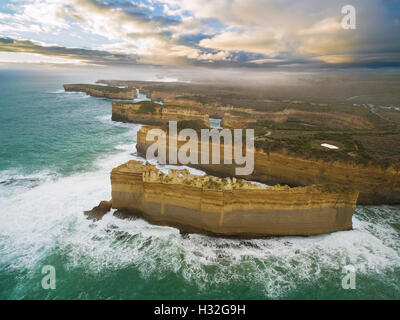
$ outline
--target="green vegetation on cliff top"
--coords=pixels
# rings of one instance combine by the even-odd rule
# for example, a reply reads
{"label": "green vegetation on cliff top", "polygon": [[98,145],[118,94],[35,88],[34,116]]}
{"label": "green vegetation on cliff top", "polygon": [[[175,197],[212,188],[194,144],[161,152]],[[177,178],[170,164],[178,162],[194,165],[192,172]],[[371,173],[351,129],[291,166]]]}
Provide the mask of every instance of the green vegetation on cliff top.
{"label": "green vegetation on cliff top", "polygon": [[64,87],[67,90],[84,90],[88,89],[97,90],[105,92],[115,93],[124,92],[130,92],[134,89],[130,88],[122,88],[110,86],[97,85],[87,84],[65,84]]}
{"label": "green vegetation on cliff top", "polygon": [[162,106],[153,102],[149,101],[143,101],[138,103],[136,103],[140,105],[139,110],[137,111],[138,113],[147,114],[151,114],[153,115],[162,111]]}
{"label": "green vegetation on cliff top", "polygon": [[[177,122],[177,128],[178,132],[179,132],[184,129],[191,129],[195,130],[199,135],[202,129],[207,129],[210,127],[207,127],[203,121],[199,120],[180,120],[178,121]],[[165,124],[161,126],[162,129],[168,132],[168,125],[165,125]]]}
{"label": "green vegetation on cliff top", "polygon": [[[400,143],[395,141],[393,137],[395,135],[400,142],[400,134],[399,130],[393,129],[389,131],[356,130],[346,129],[336,129],[312,126],[290,123],[276,123],[264,121],[249,124],[249,127],[254,129],[256,138],[255,147],[263,150],[267,153],[284,149],[289,153],[303,157],[323,160],[328,162],[342,160],[366,165],[371,164],[380,166],[386,168],[392,165],[400,167]],[[394,144],[391,152],[375,152],[379,149],[379,144],[384,144],[389,139]],[[329,149],[320,145],[324,143],[335,145],[339,149]],[[367,143],[372,137],[376,140],[375,144]]]}

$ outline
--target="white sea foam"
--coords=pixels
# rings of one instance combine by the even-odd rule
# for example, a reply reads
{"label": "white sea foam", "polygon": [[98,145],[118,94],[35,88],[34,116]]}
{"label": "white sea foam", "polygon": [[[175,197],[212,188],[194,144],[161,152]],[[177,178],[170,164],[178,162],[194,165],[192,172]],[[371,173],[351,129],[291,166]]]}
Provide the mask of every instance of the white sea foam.
{"label": "white sea foam", "polygon": [[59,90],[50,91],[47,93],[60,94],[58,93],[63,93],[67,92],[63,89],[59,89]]}
{"label": "white sea foam", "polygon": [[147,97],[147,95],[142,93],[141,93],[139,89],[136,89],[137,95],[137,97],[133,99],[134,102],[151,101],[151,98]]}
{"label": "white sea foam", "polygon": [[[399,217],[394,215],[395,207],[361,207],[357,209],[358,215],[353,218],[354,230],[312,237],[284,237],[243,241],[196,235],[182,237],[175,228],[153,226],[141,219],[130,221],[117,219],[110,212],[100,221],[94,223],[85,219],[82,212],[96,206],[100,200],[109,200],[111,196],[109,175],[112,168],[130,159],[142,159],[131,155],[135,144],[119,145],[119,153],[100,158],[93,165],[93,170],[83,173],[77,173],[67,177],[54,177],[47,173],[39,174],[40,184],[34,188],[17,189],[6,196],[0,195],[0,238],[2,242],[0,249],[0,259],[13,269],[34,269],[47,256],[56,250],[67,257],[68,269],[84,265],[87,273],[108,269],[116,270],[128,266],[135,266],[144,277],[154,275],[162,278],[166,271],[180,273],[189,283],[194,283],[201,289],[206,290],[210,284],[227,283],[245,281],[264,288],[265,296],[276,297],[295,288],[299,281],[322,282],[327,270],[331,270],[331,276],[336,277],[339,285],[342,277],[341,270],[344,265],[353,264],[359,272],[373,272],[380,273],[400,266],[398,231],[393,228],[393,223],[398,223]],[[114,123],[104,116],[98,121],[110,121],[111,125],[122,125],[131,126],[130,134],[135,134],[140,126]],[[1,179],[6,179],[8,173],[2,172]],[[173,166],[159,166],[163,171]],[[380,213],[373,216],[369,210]],[[200,174],[205,173],[189,169]]]}
{"label": "white sea foam", "polygon": [[109,114],[106,115],[98,116],[97,115],[96,119],[103,123],[108,124],[112,124],[111,115]]}
{"label": "white sea foam", "polygon": [[132,141],[136,142],[136,135],[138,130],[140,129],[141,125],[128,123],[118,122],[112,121],[111,115],[104,115],[100,116],[97,116],[96,119],[104,124],[105,124],[111,127],[119,127],[129,129],[125,135],[132,137]]}
{"label": "white sea foam", "polygon": [[0,198],[6,198],[19,190],[23,190],[32,188],[37,186],[44,182],[52,179],[56,179],[57,174],[48,170],[27,174],[22,174],[20,170],[13,169],[9,170],[0,171]]}
{"label": "white sea foam", "polygon": [[75,97],[80,99],[83,98],[88,98],[92,96],[88,95],[84,92],[64,91],[66,90],[61,89],[60,90],[50,91],[46,93],[53,94],[57,94],[68,95],[70,97]]}

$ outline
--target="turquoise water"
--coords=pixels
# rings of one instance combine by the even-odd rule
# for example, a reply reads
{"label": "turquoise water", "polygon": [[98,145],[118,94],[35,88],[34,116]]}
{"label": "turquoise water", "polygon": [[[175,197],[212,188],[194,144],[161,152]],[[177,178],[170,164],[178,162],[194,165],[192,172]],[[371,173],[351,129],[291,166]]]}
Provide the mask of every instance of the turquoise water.
{"label": "turquoise water", "polygon": [[[49,72],[44,74],[0,69],[0,299],[124,299],[187,299],[191,298],[226,299],[363,299],[398,299],[400,295],[400,208],[395,206],[359,207],[353,220],[355,230],[314,237],[286,237],[247,241],[212,238],[200,235],[182,236],[173,228],[153,226],[142,220],[129,221],[119,220],[109,214],[101,221],[94,223],[85,219],[82,212],[110,198],[109,174],[112,168],[129,159],[136,158],[135,151],[136,133],[140,125],[115,123],[111,122],[111,102],[105,99],[88,97],[83,94],[62,92],[62,84],[69,82],[92,82],[97,79],[87,75],[59,75]],[[53,265],[56,270],[56,290],[44,290],[41,286],[43,265]],[[356,269],[356,290],[342,289],[342,267],[352,264]]]}

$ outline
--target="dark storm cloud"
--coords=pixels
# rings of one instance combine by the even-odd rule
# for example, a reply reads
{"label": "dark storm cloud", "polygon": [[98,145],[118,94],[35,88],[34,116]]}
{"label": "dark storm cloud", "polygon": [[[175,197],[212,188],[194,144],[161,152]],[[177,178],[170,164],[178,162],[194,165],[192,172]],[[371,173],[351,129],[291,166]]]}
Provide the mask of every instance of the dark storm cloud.
{"label": "dark storm cloud", "polygon": [[135,56],[120,54],[114,54],[106,51],[77,48],[70,48],[58,46],[44,46],[39,43],[37,43],[27,40],[17,40],[9,38],[0,38],[0,51],[14,53],[30,53],[41,54],[47,56],[69,59],[81,60],[89,64],[110,65],[134,64],[137,62]]}

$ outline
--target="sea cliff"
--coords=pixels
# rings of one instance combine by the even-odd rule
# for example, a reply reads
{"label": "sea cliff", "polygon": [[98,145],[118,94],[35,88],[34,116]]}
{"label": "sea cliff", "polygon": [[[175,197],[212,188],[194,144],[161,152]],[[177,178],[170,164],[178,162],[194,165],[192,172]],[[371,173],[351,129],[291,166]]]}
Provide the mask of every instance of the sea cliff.
{"label": "sea cliff", "polygon": [[[360,192],[358,200],[358,204],[372,205],[383,204],[396,204],[400,203],[400,173],[399,169],[392,166],[385,168],[380,166],[360,164],[355,162],[345,161],[325,161],[321,159],[306,158],[299,155],[293,154],[284,149],[268,152],[261,149],[255,149],[254,156],[254,170],[252,174],[247,176],[240,176],[240,178],[257,181],[271,185],[276,184],[287,184],[291,186],[305,186],[313,184],[336,184],[346,186],[351,186]],[[189,166],[191,166],[205,171],[210,174],[222,177],[235,176],[235,165],[222,164],[218,165],[214,164],[211,165],[199,164]],[[137,140],[137,150],[140,155],[145,156],[147,148],[154,142],[146,140],[147,133],[152,127],[144,126],[139,130]],[[223,163],[223,145],[221,142],[221,163]],[[184,143],[186,142],[179,142],[178,147]],[[212,143],[210,143],[210,150],[212,150]],[[201,150],[199,145],[198,152]]]}
{"label": "sea cliff", "polygon": [[246,237],[261,237],[271,235],[311,235],[327,233],[343,230],[350,230],[352,226],[352,217],[356,204],[358,192],[350,189],[342,190],[329,190],[320,186],[312,186],[292,188],[286,186],[264,187],[233,178],[220,179],[208,176],[196,176],[189,174],[187,170],[170,170],[168,175],[164,174],[150,164],[145,165],[137,161],[130,161],[114,169],[111,174],[112,196],[112,207],[126,213],[141,215],[151,223],[176,227],[183,232],[197,232],[216,235]]}
{"label": "sea cliff", "polygon": [[190,108],[183,108],[178,106],[162,105],[148,101],[136,102],[138,103],[123,101],[112,101],[112,120],[115,121],[139,123],[155,125],[160,124],[168,123],[169,120],[173,120],[177,121],[184,120],[199,120],[205,127],[209,127],[209,115],[202,113],[198,110]]}
{"label": "sea cliff", "polygon": [[376,124],[361,116],[347,113],[328,111],[321,112],[313,111],[306,111],[288,107],[280,111],[273,112],[265,110],[262,111],[249,108],[233,107],[232,105],[215,102],[205,102],[198,96],[189,96],[191,95],[177,97],[172,94],[162,92],[154,91],[149,94],[153,100],[162,100],[165,104],[178,105],[184,107],[196,108],[207,113],[212,117],[222,118],[224,127],[237,128],[245,128],[247,123],[259,120],[266,120],[278,123],[283,123],[289,121],[302,122],[317,126],[324,126],[334,128],[373,129]]}
{"label": "sea cliff", "polygon": [[125,88],[106,86],[99,85],[81,84],[65,84],[63,86],[65,91],[72,92],[83,92],[91,96],[98,97],[102,97],[112,99],[134,99],[137,95],[136,89],[132,88]]}

